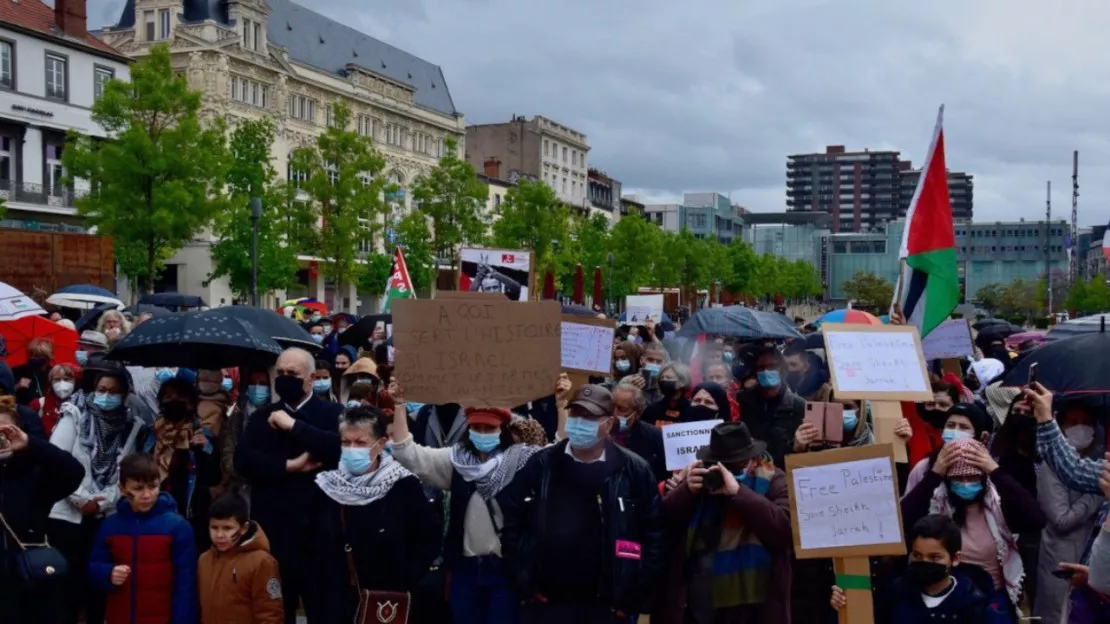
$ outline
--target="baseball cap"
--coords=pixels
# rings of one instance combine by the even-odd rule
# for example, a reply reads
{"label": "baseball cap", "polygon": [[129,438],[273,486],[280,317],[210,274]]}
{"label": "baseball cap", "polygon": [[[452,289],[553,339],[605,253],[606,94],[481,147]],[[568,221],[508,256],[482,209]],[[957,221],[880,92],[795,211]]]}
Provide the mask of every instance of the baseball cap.
{"label": "baseball cap", "polygon": [[609,390],[602,386],[594,384],[581,387],[577,390],[570,405],[580,407],[596,417],[608,416],[612,414],[612,396]]}

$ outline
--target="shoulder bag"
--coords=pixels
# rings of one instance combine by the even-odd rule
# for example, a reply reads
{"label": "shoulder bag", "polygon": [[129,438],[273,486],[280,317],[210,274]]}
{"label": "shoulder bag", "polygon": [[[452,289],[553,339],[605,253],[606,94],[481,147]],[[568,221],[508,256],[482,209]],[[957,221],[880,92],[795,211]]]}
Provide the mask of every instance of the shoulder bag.
{"label": "shoulder bag", "polygon": [[68,571],[68,562],[61,552],[50,546],[45,537],[42,544],[29,544],[21,541],[4,516],[0,513],[0,521],[19,550],[13,553],[13,559],[18,576],[28,585],[33,586],[49,581],[64,578]]}
{"label": "shoulder bag", "polygon": [[353,624],[408,624],[411,602],[410,592],[399,592],[362,589],[360,585],[352,547],[347,537],[347,527],[344,508],[340,505],[340,519],[350,582],[358,596],[358,605]]}

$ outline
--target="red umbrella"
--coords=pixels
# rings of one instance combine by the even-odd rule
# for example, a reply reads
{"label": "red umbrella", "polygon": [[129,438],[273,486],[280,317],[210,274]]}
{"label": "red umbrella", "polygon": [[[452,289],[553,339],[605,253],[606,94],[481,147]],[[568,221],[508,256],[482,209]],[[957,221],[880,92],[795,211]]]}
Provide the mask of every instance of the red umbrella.
{"label": "red umbrella", "polygon": [[582,264],[577,264],[575,270],[573,296],[573,303],[577,305],[583,304],[584,300],[584,278]]}
{"label": "red umbrella", "polygon": [[542,297],[545,300],[551,300],[555,299],[556,290],[554,276],[551,271],[547,271],[544,278],[544,283]]}
{"label": "red umbrella", "polygon": [[603,296],[602,273],[601,267],[597,266],[594,270],[593,279],[593,305],[603,307]]}
{"label": "red umbrella", "polygon": [[0,322],[0,335],[6,344],[8,355],[4,359],[12,369],[28,362],[27,346],[33,340],[39,338],[49,340],[53,345],[53,363],[76,363],[76,356],[78,335],[76,331],[69,329],[40,316],[30,316],[11,321]]}

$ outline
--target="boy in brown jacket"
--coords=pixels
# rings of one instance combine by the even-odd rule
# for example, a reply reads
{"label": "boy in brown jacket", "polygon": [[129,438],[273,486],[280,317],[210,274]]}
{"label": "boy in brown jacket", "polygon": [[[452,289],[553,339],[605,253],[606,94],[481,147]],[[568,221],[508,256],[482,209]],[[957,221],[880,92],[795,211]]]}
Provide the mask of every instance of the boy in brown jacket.
{"label": "boy in brown jacket", "polygon": [[245,500],[235,494],[228,493],[221,496],[212,503],[209,512],[209,532],[213,546],[200,557],[198,564],[198,585],[202,622],[248,624],[284,624],[284,611],[278,563],[270,554],[269,542],[261,527],[256,523],[248,520],[248,508]]}

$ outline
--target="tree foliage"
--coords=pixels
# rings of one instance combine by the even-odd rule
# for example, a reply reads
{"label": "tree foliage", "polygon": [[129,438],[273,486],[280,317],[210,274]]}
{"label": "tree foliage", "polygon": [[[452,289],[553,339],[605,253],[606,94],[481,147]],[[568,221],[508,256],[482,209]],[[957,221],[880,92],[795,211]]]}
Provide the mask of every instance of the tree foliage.
{"label": "tree foliage", "polygon": [[385,160],[374,147],[370,138],[350,129],[350,110],[345,104],[337,103],[333,105],[332,123],[317,139],[315,145],[294,150],[291,160],[291,168],[305,179],[300,188],[308,194],[310,208],[320,224],[313,237],[315,254],[326,260],[322,268],[324,275],[336,282],[337,286],[358,283],[362,268],[358,261],[360,244],[371,243],[382,229],[388,207],[384,200],[384,195],[394,189],[381,174],[385,166]]}
{"label": "tree foliage", "polygon": [[485,239],[487,227],[483,219],[483,214],[489,195],[488,186],[477,178],[474,169],[470,163],[458,157],[457,141],[449,138],[445,143],[445,154],[431,171],[417,179],[412,190],[413,200],[419,203],[420,210],[431,219],[431,246],[437,258],[453,263],[457,260],[459,248],[462,244],[481,244]]}
{"label": "tree foliage", "polygon": [[1042,294],[1039,290],[1037,282],[1032,280],[1013,280],[1002,289],[997,311],[1006,316],[1020,316],[1028,318],[1039,313],[1043,308]]}
{"label": "tree foliage", "polygon": [[559,250],[559,287],[564,292],[572,292],[576,264],[581,264],[584,272],[584,289],[586,293],[591,293],[593,268],[607,266],[607,259],[609,248],[609,219],[601,213],[594,213],[588,216],[575,216],[570,218],[570,229],[568,246]]}
{"label": "tree foliage", "polygon": [[414,289],[421,290],[430,288],[435,281],[437,269],[437,252],[434,246],[429,228],[428,218],[421,211],[413,211],[403,217],[397,225],[395,229],[397,244],[403,248],[407,267]]}
{"label": "tree foliage", "polygon": [[541,276],[549,270],[556,271],[558,267],[558,251],[569,247],[569,220],[567,208],[560,202],[552,189],[541,181],[523,179],[508,191],[502,204],[501,218],[494,223],[492,245],[499,248],[532,250],[537,274]]}
{"label": "tree foliage", "polygon": [[852,278],[842,284],[841,288],[850,298],[856,300],[860,307],[867,307],[873,310],[879,310],[889,306],[893,298],[894,291],[893,286],[890,282],[870,272],[859,271],[854,274]]}
{"label": "tree foliage", "polygon": [[992,313],[1000,307],[1004,292],[1004,286],[997,283],[988,283],[979,288],[976,292],[975,295],[980,307]]}
{"label": "tree foliage", "polygon": [[219,120],[208,128],[200,122],[201,93],[189,89],[185,78],[174,73],[168,48],[162,44],[152,48],[149,56],[130,66],[130,83],[111,79],[92,107],[92,120],[104,128],[113,140],[104,141],[72,132],[62,160],[69,177],[91,181],[91,192],[76,201],[78,213],[114,241],[120,268],[125,274],[143,277],[147,291],[151,290],[164,262],[201,233],[227,204],[223,194],[228,157],[225,133]]}
{"label": "tree foliage", "polygon": [[612,280],[611,291],[613,297],[620,299],[626,295],[636,293],[638,287],[651,285],[652,268],[656,257],[662,254],[661,246],[663,235],[660,229],[641,218],[632,216],[623,218],[615,224],[609,232],[608,241],[608,251],[612,253],[614,258],[612,276],[606,273],[604,280]]}
{"label": "tree foliage", "polygon": [[216,217],[214,231],[218,238],[212,249],[214,268],[212,278],[227,276],[232,290],[241,299],[250,293],[252,270],[251,252],[252,234],[250,201],[253,196],[262,199],[263,212],[258,224],[258,293],[288,289],[296,283],[298,245],[295,240],[304,229],[296,226],[312,221],[303,202],[286,202],[288,191],[285,182],[280,180],[271,162],[271,147],[274,137],[273,123],[264,119],[243,121],[232,132],[230,143],[231,159],[227,175],[228,209]]}
{"label": "tree foliage", "polygon": [[1102,275],[1097,275],[1087,282],[1076,280],[1069,291],[1065,302],[1067,309],[1076,311],[1080,315],[1096,314],[1102,312],[1110,311],[1110,289]]}

